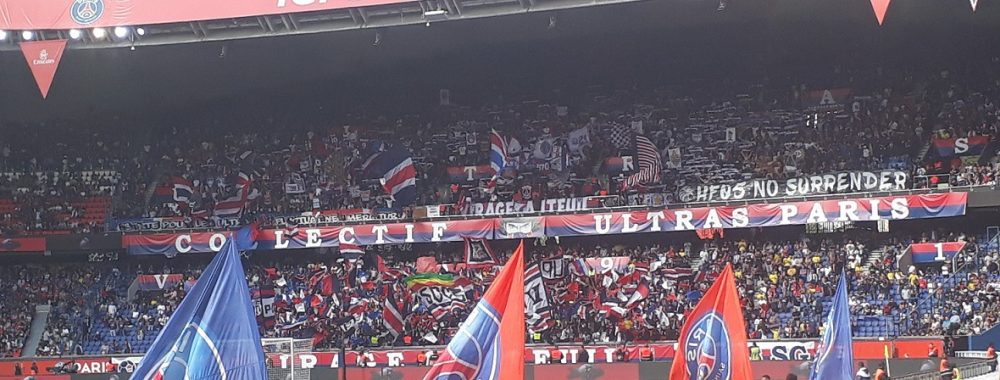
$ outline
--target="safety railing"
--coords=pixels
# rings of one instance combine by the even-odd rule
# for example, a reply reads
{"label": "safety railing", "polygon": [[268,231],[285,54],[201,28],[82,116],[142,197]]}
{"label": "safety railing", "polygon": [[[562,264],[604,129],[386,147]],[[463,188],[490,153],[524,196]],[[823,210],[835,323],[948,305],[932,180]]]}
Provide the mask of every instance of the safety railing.
{"label": "safety railing", "polygon": [[[969,379],[989,374],[995,372],[995,367],[988,360],[962,365],[957,367],[962,379]],[[900,376],[893,376],[892,380],[938,380],[942,378],[938,370],[924,372]]]}

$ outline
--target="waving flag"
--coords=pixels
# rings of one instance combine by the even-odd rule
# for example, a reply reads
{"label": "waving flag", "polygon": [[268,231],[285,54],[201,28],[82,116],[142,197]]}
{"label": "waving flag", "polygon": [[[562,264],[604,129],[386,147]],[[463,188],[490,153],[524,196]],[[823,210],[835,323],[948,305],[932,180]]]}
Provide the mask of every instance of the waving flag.
{"label": "waving flag", "polygon": [[826,319],[825,330],[810,372],[809,380],[844,379],[852,379],[854,364],[850,316],[845,275],[842,273],[838,285],[837,292],[834,297],[832,307]]}
{"label": "waving flag", "polygon": [[491,146],[490,155],[490,165],[497,177],[502,174],[503,169],[507,167],[507,155],[508,149],[506,140],[497,132],[495,130],[490,133],[490,142]]}
{"label": "waving flag", "polygon": [[546,330],[551,327],[555,323],[552,319],[552,308],[549,295],[542,277],[542,274],[537,264],[533,264],[526,269],[525,276],[525,294],[526,316],[527,324],[533,331],[538,332]]}
{"label": "waving flag", "polygon": [[156,203],[186,203],[191,201],[193,197],[194,187],[193,182],[183,177],[175,176],[154,189],[153,197],[151,198],[151,202]]}
{"label": "waving flag", "polygon": [[480,380],[518,380],[524,378],[524,338],[525,334],[524,299],[524,245],[522,241],[479,302],[462,325],[453,339],[425,376],[424,380],[476,379]]}
{"label": "waving flag", "polygon": [[363,167],[363,171],[373,177],[379,178],[382,185],[387,194],[391,194],[397,205],[402,206],[412,205],[416,197],[416,170],[409,152],[398,146],[377,154],[368,160]]}
{"label": "waving flag", "polygon": [[474,238],[464,237],[465,247],[465,262],[468,268],[487,268],[496,265],[497,261],[495,256],[487,240],[480,238]]}
{"label": "waving flag", "polygon": [[389,293],[383,303],[383,314],[384,324],[387,329],[394,337],[398,337],[402,333],[404,324],[404,317],[398,309],[394,290],[390,289]]}
{"label": "waving flag", "polygon": [[951,261],[957,254],[963,250],[966,244],[965,242],[941,242],[937,243],[913,243],[909,246],[913,264],[924,264]]}
{"label": "waving flag", "polygon": [[635,140],[638,168],[637,172],[627,177],[623,185],[626,189],[635,187],[640,185],[653,184],[660,182],[661,178],[662,166],[661,158],[656,146],[647,137],[640,135],[636,135]]}
{"label": "waving flag", "polygon": [[731,265],[727,264],[725,269],[692,311],[685,315],[685,321],[680,333],[680,338],[671,369],[669,379],[674,380],[729,379],[753,379],[747,347],[746,329]]}
{"label": "waving flag", "polygon": [[267,372],[255,313],[238,251],[233,239],[228,239],[166,324],[140,362],[132,376],[133,379],[150,380],[216,379],[267,379]]}

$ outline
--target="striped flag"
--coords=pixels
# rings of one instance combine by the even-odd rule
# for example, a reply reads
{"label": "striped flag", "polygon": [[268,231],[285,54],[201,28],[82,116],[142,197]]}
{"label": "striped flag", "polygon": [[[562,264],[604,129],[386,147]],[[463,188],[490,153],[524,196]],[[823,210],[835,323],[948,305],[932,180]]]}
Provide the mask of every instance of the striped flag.
{"label": "striped flag", "polygon": [[624,185],[625,190],[640,185],[644,185],[658,183],[661,179],[662,165],[661,158],[656,146],[645,136],[635,135],[635,142],[637,154],[638,171],[626,178]]}
{"label": "striped flag", "polygon": [[383,317],[385,325],[389,332],[395,337],[399,336],[403,332],[404,320],[403,316],[398,309],[397,306],[394,292],[391,289],[383,304]]}
{"label": "striped flag", "polygon": [[506,140],[495,130],[490,133],[490,142],[491,146],[490,155],[490,165],[496,176],[501,175],[504,168],[506,168],[508,164],[507,159],[507,155],[508,149]]}
{"label": "striped flag", "polygon": [[373,177],[379,178],[382,185],[387,194],[390,194],[398,205],[403,206],[412,205],[416,197],[416,170],[409,152],[402,148],[394,147],[386,151],[378,153],[376,157],[370,158],[363,167],[363,171]]}

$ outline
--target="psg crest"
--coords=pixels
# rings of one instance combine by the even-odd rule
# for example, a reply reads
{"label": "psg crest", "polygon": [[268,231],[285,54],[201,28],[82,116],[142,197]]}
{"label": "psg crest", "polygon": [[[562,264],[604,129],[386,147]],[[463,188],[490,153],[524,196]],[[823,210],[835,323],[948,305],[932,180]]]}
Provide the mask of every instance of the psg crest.
{"label": "psg crest", "polygon": [[500,340],[498,334],[500,326],[500,317],[494,309],[484,302],[480,302],[451,342],[435,366],[440,370],[432,380],[458,380],[497,379],[499,372]]}
{"label": "psg crest", "polygon": [[75,22],[81,25],[88,25],[98,20],[103,15],[104,9],[104,5],[103,0],[75,0],[70,9],[70,16]]}
{"label": "psg crest", "polygon": [[686,361],[688,379],[707,380],[731,380],[730,361],[730,344],[728,332],[722,318],[716,312],[709,312],[700,317],[689,331],[685,342],[684,353]]}
{"label": "psg crest", "polygon": [[206,331],[192,322],[187,327],[179,339],[165,357],[161,358],[157,364],[157,369],[152,375],[151,380],[181,380],[190,378],[194,375],[209,374],[218,374],[223,380],[226,376],[226,370],[216,344]]}

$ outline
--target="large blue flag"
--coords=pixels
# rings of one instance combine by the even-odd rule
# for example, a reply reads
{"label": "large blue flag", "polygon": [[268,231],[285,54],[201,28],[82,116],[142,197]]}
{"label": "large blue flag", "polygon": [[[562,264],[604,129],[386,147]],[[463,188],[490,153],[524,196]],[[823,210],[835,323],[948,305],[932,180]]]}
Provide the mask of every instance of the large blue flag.
{"label": "large blue flag", "polygon": [[180,304],[139,364],[131,379],[152,380],[189,380],[212,379],[228,380],[267,379],[264,354],[249,290],[234,238],[230,237]]}
{"label": "large blue flag", "polygon": [[854,360],[853,355],[850,316],[845,275],[842,272],[831,309],[826,319],[826,329],[820,342],[810,373],[809,380],[849,380],[853,378]]}

